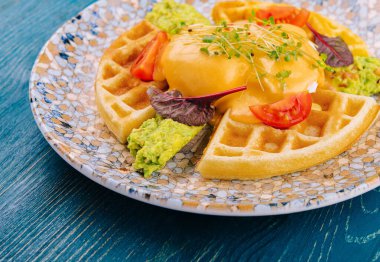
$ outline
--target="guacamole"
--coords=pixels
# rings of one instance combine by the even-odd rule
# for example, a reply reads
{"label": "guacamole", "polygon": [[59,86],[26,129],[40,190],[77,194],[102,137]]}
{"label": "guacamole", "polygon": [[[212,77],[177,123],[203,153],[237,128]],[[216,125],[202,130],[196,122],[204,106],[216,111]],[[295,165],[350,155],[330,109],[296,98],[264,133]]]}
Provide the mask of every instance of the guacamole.
{"label": "guacamole", "polygon": [[138,129],[134,129],[128,138],[128,147],[135,158],[135,161],[133,167],[138,170],[143,170],[145,177],[149,177],[151,173],[165,166],[166,162],[169,160],[179,151],[196,136],[199,131],[202,130],[203,126],[188,126],[175,121],[171,119],[163,119],[159,115],[156,118],[150,119],[144,122]]}
{"label": "guacamole", "polygon": [[128,142],[128,147],[131,153],[135,158],[136,156],[138,151],[143,147],[145,142],[154,131],[158,128],[159,124],[162,120],[161,116],[155,118],[149,119],[143,122],[143,124],[137,129],[133,129],[132,133],[129,136],[127,140]]}
{"label": "guacamole", "polygon": [[210,21],[197,11],[194,7],[190,5],[177,3],[173,0],[162,0],[164,1],[155,4],[152,11],[146,15],[145,19],[170,34],[175,34],[179,32],[183,26],[187,25],[196,24],[202,24],[209,25]]}
{"label": "guacamole", "polygon": [[340,91],[353,94],[363,95],[370,96],[380,92],[380,61],[378,58],[370,57],[363,57],[355,56],[353,64],[347,67],[338,68],[334,68],[335,72],[333,73],[329,73],[329,79],[332,85]]}

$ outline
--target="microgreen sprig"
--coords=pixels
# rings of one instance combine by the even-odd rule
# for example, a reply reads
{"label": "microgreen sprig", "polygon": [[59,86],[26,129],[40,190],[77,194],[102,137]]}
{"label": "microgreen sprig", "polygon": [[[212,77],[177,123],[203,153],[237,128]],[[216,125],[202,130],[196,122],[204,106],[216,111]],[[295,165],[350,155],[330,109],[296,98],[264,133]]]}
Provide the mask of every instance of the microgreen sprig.
{"label": "microgreen sprig", "polygon": [[259,25],[255,22],[250,22],[242,24],[228,24],[224,20],[221,24],[212,26],[198,25],[193,25],[188,28],[187,32],[181,32],[184,37],[184,44],[196,44],[200,45],[200,51],[205,54],[211,56],[224,56],[231,60],[233,57],[245,59],[252,67],[261,87],[263,88],[260,80],[263,76],[277,79],[282,87],[286,88],[286,80],[291,74],[291,70],[285,70],[273,75],[272,75],[256,63],[254,57],[257,54],[265,55],[276,61],[283,61],[288,62],[295,61],[300,57],[304,57],[311,60],[314,64],[319,66],[326,65],[321,61],[317,60],[310,55],[303,51],[302,43],[306,41],[305,36],[296,33],[296,32],[284,30],[283,26],[279,24],[275,24],[270,18],[268,21],[260,21],[264,25]]}

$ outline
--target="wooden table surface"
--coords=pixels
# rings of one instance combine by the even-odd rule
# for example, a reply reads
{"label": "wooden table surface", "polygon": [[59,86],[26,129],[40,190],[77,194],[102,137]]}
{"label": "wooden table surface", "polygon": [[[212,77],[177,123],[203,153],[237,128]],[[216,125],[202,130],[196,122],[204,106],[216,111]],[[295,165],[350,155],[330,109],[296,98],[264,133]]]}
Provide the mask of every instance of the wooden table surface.
{"label": "wooden table surface", "polygon": [[288,215],[265,217],[240,218],[216,217],[182,213],[148,205],[117,194],[91,181],[76,171],[57,155],[44,139],[34,122],[28,99],[28,81],[33,63],[41,47],[61,24],[87,6],[93,0],[0,0],[0,7],[0,146],[0,261],[103,260],[131,260],[220,261],[236,260],[267,261],[380,261],[380,188],[346,202],[312,211]]}

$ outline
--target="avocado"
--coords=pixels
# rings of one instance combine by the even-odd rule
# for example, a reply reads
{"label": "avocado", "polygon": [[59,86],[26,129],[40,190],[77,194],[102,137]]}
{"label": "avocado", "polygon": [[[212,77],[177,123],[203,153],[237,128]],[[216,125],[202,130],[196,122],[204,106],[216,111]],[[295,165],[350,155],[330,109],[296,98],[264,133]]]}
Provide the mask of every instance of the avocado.
{"label": "avocado", "polygon": [[210,21],[197,11],[193,6],[186,4],[177,3],[173,0],[164,0],[161,2],[157,3],[153,6],[153,10],[146,15],[146,20],[147,20],[156,26],[170,34],[175,34],[179,32],[183,26],[187,25],[196,24],[200,24],[211,25]]}
{"label": "avocado", "polygon": [[333,87],[340,91],[353,94],[370,96],[375,94],[380,93],[380,59],[373,57],[365,57],[355,56],[353,64],[347,67],[335,68],[333,73],[328,73],[328,78]]}
{"label": "avocado", "polygon": [[167,161],[169,160],[198,134],[204,126],[189,126],[175,121],[171,119],[163,119],[159,116],[156,116],[156,118],[150,119],[144,122],[138,129],[134,129],[128,138],[128,147],[131,153],[136,158],[133,166],[135,169],[143,171],[145,177],[149,177],[153,172],[164,167]]}

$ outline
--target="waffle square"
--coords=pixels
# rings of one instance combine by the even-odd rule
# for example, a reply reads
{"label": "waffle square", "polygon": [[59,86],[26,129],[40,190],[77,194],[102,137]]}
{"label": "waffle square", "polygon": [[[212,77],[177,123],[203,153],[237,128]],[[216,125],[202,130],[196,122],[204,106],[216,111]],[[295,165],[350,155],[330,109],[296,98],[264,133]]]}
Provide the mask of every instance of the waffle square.
{"label": "waffle square", "polygon": [[313,110],[307,119],[289,129],[281,130],[262,124],[249,124],[237,122],[231,119],[229,111],[226,112],[207,147],[197,167],[203,177],[215,179],[240,179],[244,180],[265,178],[289,173],[305,169],[325,161],[343,152],[362,135],[365,131],[375,120],[379,111],[379,106],[373,98],[362,96],[346,94],[327,90],[321,90],[313,94],[313,102],[318,104],[322,110]]}
{"label": "waffle square", "polygon": [[105,52],[100,62],[95,84],[96,98],[98,109],[107,126],[121,143],[126,143],[128,136],[133,128],[137,128],[146,120],[155,116],[155,111],[150,105],[149,97],[146,93],[148,87],[153,86],[162,88],[166,85],[165,82],[144,82],[132,76],[129,68],[148,42],[158,33],[158,29],[147,21],[144,20],[128,31],[124,33],[117,39],[113,43]]}

